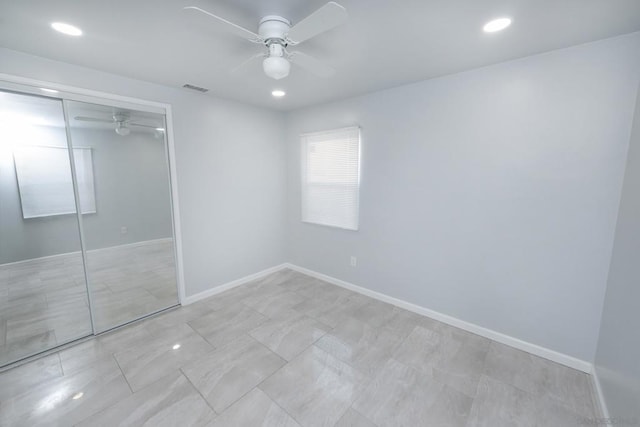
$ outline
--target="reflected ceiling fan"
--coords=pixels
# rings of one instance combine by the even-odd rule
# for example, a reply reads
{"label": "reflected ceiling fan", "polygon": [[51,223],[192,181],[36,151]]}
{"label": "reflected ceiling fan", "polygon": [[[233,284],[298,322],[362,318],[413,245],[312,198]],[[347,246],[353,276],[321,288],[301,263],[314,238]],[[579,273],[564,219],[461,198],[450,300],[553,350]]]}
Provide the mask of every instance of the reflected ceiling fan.
{"label": "reflected ceiling fan", "polygon": [[291,62],[320,77],[329,77],[336,73],[334,69],[311,56],[299,51],[289,51],[288,48],[299,44],[344,23],[348,16],[346,9],[338,3],[331,1],[294,25],[286,18],[275,15],[266,16],[260,20],[257,33],[235,24],[219,16],[195,6],[184,7],[184,12],[209,17],[212,24],[222,24],[229,32],[255,43],[266,46],[266,50],[252,56],[231,71],[234,71],[257,59],[262,58],[263,69],[266,75],[277,80],[287,77],[290,71]]}
{"label": "reflected ceiling fan", "polygon": [[131,131],[131,127],[136,127],[152,129],[158,131],[164,131],[164,129],[156,126],[143,124],[132,122],[128,113],[121,112],[113,114],[112,119],[106,119],[82,116],[78,116],[74,117],[75,120],[87,122],[107,123],[116,124],[115,131],[118,135],[124,136],[129,135]]}

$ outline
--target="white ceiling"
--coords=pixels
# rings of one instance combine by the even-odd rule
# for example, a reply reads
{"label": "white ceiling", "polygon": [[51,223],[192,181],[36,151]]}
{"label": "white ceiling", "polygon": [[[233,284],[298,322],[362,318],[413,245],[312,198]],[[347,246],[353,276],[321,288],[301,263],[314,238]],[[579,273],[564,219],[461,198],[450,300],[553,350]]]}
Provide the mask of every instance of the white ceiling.
{"label": "white ceiling", "polygon": [[[83,0],[0,0],[0,44],[4,47],[58,60],[176,87],[188,83],[209,88],[212,95],[277,109],[286,110],[391,87],[555,49],[640,30],[640,0],[338,0],[349,12],[348,23],[302,44],[298,48],[323,60],[337,69],[336,75],[328,79],[318,78],[295,66],[289,77],[278,82],[263,75],[259,61],[234,74],[228,72],[252,54],[259,52],[260,47],[229,34],[220,26],[204,25],[180,10],[186,5],[196,5],[256,31],[261,16],[278,13],[295,23],[324,4],[326,0]],[[513,25],[502,33],[486,34],[480,29],[487,20],[504,15],[513,17]],[[68,22],[81,27],[85,34],[77,39],[53,32],[48,25],[54,21]],[[275,88],[284,88],[287,92],[285,99],[273,99],[269,93]]]}

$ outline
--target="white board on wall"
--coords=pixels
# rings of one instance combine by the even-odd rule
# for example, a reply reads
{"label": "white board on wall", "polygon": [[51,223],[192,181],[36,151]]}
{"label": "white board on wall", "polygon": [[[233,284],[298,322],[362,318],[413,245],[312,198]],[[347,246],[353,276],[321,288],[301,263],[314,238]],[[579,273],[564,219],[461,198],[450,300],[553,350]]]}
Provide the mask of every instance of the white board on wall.
{"label": "white board on wall", "polygon": [[[33,146],[25,146],[14,151],[14,159],[23,215],[23,219],[69,214],[74,214],[76,210],[70,164],[67,148],[61,147]],[[73,153],[82,214],[96,213],[92,155],[92,148],[74,148]]]}

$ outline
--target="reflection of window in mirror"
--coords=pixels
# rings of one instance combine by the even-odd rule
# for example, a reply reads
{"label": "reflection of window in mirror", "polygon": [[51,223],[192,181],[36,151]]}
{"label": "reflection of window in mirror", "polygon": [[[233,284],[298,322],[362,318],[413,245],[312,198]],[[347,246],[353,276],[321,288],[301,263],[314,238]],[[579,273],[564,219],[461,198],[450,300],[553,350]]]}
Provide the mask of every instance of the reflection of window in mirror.
{"label": "reflection of window in mirror", "polygon": [[[25,146],[14,149],[14,158],[22,209],[23,219],[31,218],[69,214],[76,213],[74,194],[67,148],[42,146]],[[92,150],[88,148],[74,148],[73,153],[79,192],[83,214],[96,212],[92,156]]]}

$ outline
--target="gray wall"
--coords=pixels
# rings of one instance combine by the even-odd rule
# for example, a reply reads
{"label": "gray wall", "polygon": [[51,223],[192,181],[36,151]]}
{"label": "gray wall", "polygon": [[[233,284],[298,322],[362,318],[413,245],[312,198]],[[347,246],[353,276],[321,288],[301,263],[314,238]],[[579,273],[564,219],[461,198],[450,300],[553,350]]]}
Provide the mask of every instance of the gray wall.
{"label": "gray wall", "polygon": [[[293,263],[587,361],[594,358],[638,80],[640,76],[640,34],[583,45],[290,113],[287,118],[288,168],[288,258]],[[362,126],[360,231],[353,232],[300,223],[300,133],[356,125]],[[349,255],[357,256],[358,267],[349,267]]]}
{"label": "gray wall", "polygon": [[[83,216],[86,242],[89,250],[172,236],[169,178],[163,141],[156,139],[149,133],[133,133],[125,138],[118,136],[114,131],[83,129],[74,129],[72,133],[74,147],[91,147],[93,151],[94,182],[96,197],[96,213]],[[79,238],[76,216],[66,215],[38,218],[23,219],[15,171],[11,157],[2,158],[0,176],[0,198],[2,205],[0,212],[0,264],[70,252],[79,251]],[[40,130],[42,135],[50,134],[52,139],[66,143],[65,129],[43,126]],[[121,234],[121,226],[127,226],[127,234]],[[41,139],[32,143],[41,144],[45,142]]]}
{"label": "gray wall", "polygon": [[186,293],[192,295],[285,261],[284,241],[285,207],[285,154],[282,138],[284,122],[282,114],[184,90],[144,82],[0,48],[0,72],[144,99],[168,103],[173,106],[177,176],[182,227]]}
{"label": "gray wall", "polygon": [[640,92],[638,92],[634,123],[624,179],[624,184],[618,218],[601,326],[595,365],[610,416],[630,419],[634,417],[640,423],[640,334],[637,329],[640,324],[640,152]]}
{"label": "gray wall", "polygon": [[[156,139],[152,133],[132,131],[129,136],[121,137],[112,130],[100,130],[84,128],[75,128],[72,132],[73,147],[88,147],[92,148],[96,202],[96,214],[88,214],[83,216],[84,233],[88,249],[96,249],[130,243],[172,237],[170,189],[169,175],[163,139]],[[127,227],[127,233],[121,234],[122,226]]]}
{"label": "gray wall", "polygon": [[[640,36],[636,34],[558,51],[282,115],[275,112],[0,49],[1,72],[169,103],[173,105],[187,296],[288,260],[303,266],[589,361],[594,358],[640,68]],[[363,126],[363,148],[360,232],[351,232],[300,223],[299,152],[298,133],[354,124]],[[358,256],[358,268],[349,267],[349,255]]]}

